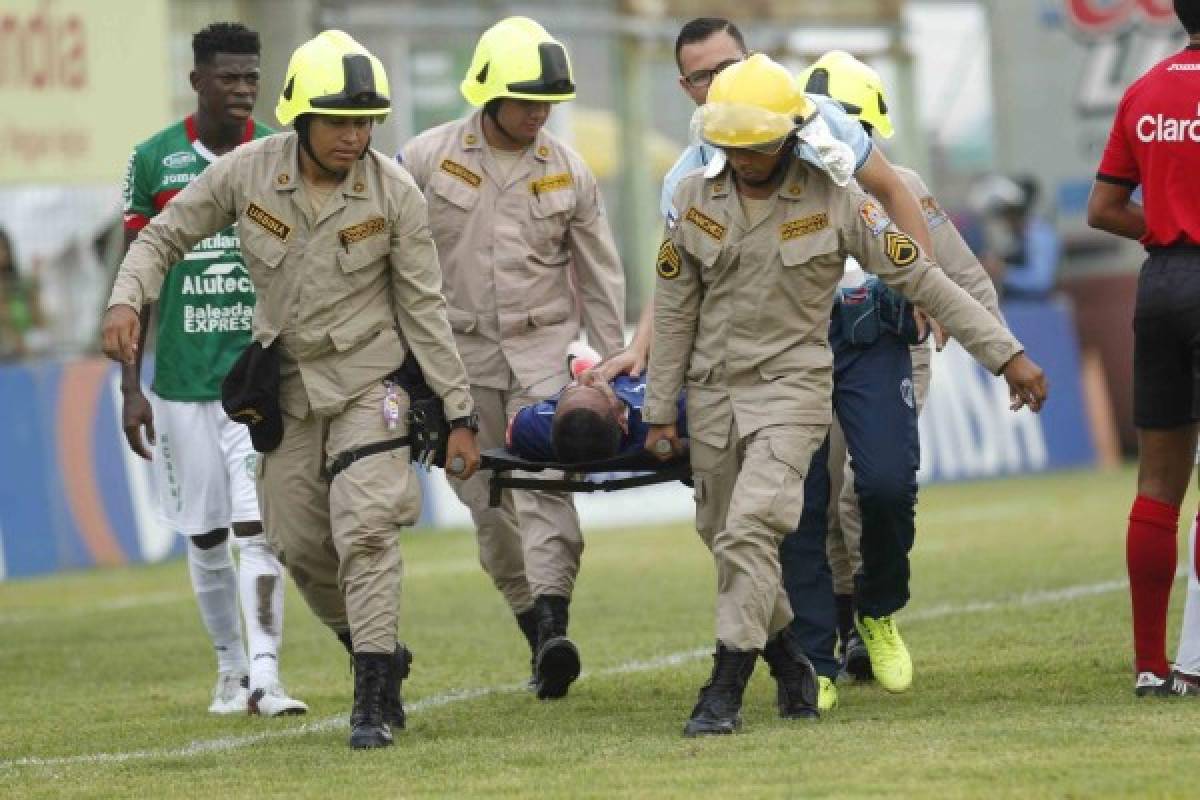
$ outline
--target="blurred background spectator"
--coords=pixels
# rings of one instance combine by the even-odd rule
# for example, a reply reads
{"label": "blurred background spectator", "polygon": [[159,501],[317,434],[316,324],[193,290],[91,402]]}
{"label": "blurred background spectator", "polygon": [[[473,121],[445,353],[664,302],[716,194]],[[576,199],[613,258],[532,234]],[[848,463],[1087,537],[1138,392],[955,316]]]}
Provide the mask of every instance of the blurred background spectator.
{"label": "blurred background spectator", "polygon": [[16,360],[41,349],[45,342],[44,317],[42,313],[36,276],[20,274],[11,238],[4,229],[0,227],[0,360]]}
{"label": "blurred background spectator", "polygon": [[1048,298],[1055,289],[1062,250],[1061,240],[1053,223],[1036,210],[1041,189],[1038,180],[1030,175],[1015,176],[989,175],[980,181],[972,193],[973,205],[984,218],[984,235],[982,245],[981,260],[1004,300],[1036,300]]}

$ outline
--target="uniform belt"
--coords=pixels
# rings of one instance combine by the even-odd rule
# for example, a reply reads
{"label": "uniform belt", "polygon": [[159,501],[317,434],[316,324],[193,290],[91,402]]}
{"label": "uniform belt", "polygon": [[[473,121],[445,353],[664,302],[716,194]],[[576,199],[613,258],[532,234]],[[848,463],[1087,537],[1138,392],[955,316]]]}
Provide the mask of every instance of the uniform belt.
{"label": "uniform belt", "polygon": [[410,436],[405,436],[393,439],[375,443],[341,453],[333,459],[328,469],[328,474],[330,482],[338,474],[356,461],[368,456],[402,448],[410,445]]}

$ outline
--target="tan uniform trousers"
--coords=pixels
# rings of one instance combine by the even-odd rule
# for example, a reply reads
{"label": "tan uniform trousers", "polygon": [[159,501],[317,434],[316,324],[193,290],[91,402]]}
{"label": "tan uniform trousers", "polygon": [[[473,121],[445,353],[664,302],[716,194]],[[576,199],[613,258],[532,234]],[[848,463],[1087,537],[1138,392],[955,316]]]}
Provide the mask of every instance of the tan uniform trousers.
{"label": "tan uniform trousers", "polygon": [[[862,528],[861,512],[854,486],[854,472],[847,456],[847,447],[841,427],[835,419],[830,431],[829,471],[830,479],[830,502],[828,513],[827,555],[832,573],[834,593],[840,595],[854,595],[854,575],[861,567],[862,562],[860,549]],[[926,401],[931,375],[931,354],[928,343],[911,348],[915,402],[918,417]]]}
{"label": "tan uniform trousers", "polygon": [[342,452],[405,435],[403,407],[400,428],[387,430],[382,417],[383,384],[375,384],[335,415],[322,417],[311,412],[303,420],[285,414],[283,438],[278,449],[259,458],[259,499],[268,541],[288,570],[304,598],[318,618],[335,631],[350,631],[356,652],[393,653],[396,643],[402,566],[399,545],[400,528],[416,523],[421,501],[418,480],[410,464],[408,447],[361,458],[328,481],[323,468]]}
{"label": "tan uniform trousers", "polygon": [[[489,486],[491,471],[481,470],[465,482],[451,479],[450,484],[462,502],[468,506],[475,524],[481,564],[514,613],[521,613],[533,606],[533,597],[544,594],[571,597],[583,549],[583,541],[578,518],[570,493],[545,491],[504,491],[498,508],[489,507]],[[527,388],[513,387],[506,391],[472,385],[471,390],[480,424],[478,440],[481,449],[504,447],[508,420],[519,408],[545,399],[561,388],[562,377],[556,376]]]}
{"label": "tan uniform trousers", "polygon": [[793,615],[782,581],[779,547],[782,537],[796,530],[803,507],[803,482],[812,457],[827,435],[827,425],[772,425],[739,440],[735,422],[727,448],[712,447],[692,437],[690,447],[697,508],[696,525],[700,537],[713,553],[717,574],[716,630],[719,641],[738,650],[762,649],[768,638],[789,624]]}

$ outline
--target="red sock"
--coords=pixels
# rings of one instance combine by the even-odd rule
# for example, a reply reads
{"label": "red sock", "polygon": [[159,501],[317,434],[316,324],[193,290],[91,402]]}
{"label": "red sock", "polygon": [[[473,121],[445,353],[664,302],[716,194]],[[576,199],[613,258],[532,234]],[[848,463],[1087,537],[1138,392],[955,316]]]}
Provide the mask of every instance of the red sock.
{"label": "red sock", "polygon": [[1177,562],[1176,543],[1179,508],[1162,502],[1140,495],[1134,501],[1129,517],[1126,553],[1132,603],[1136,668],[1137,672],[1150,671],[1162,677],[1170,672],[1166,654],[1165,632],[1169,598]]}

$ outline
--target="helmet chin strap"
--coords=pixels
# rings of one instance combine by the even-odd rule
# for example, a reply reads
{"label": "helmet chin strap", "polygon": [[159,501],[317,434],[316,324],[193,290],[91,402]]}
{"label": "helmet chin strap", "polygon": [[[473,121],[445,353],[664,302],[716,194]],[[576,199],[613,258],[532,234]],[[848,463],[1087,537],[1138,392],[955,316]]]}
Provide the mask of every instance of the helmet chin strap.
{"label": "helmet chin strap", "polygon": [[[308,135],[309,120],[307,115],[302,115],[296,122],[295,126],[301,146],[310,159],[325,173],[340,180],[345,178],[349,170],[340,171],[329,168],[319,159],[312,148]],[[370,148],[371,138],[369,137],[367,142],[357,159],[363,160],[367,152]]]}
{"label": "helmet chin strap", "polygon": [[737,179],[747,185],[756,188],[769,186],[779,182],[789,167],[794,157],[795,140],[790,137],[783,145],[783,154],[766,178],[758,181],[753,181],[739,175]]}
{"label": "helmet chin strap", "polygon": [[510,141],[521,145],[521,140],[514,136],[503,126],[498,117],[498,109],[503,98],[495,98],[487,102],[484,107],[484,112],[491,120],[494,126]]}

